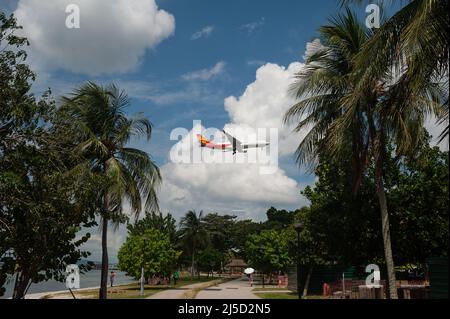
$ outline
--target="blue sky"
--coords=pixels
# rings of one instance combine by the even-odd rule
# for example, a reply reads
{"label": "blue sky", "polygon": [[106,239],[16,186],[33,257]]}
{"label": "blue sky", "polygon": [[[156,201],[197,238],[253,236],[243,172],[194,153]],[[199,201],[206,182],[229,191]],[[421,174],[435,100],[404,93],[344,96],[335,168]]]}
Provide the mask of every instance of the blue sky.
{"label": "blue sky", "polygon": [[[178,1],[168,0],[160,2],[160,6],[175,15],[177,23],[175,36],[162,44],[153,52],[147,52],[148,62],[143,64],[142,71],[134,76],[139,77],[151,74],[159,81],[168,82],[168,90],[178,90],[180,84],[178,79],[181,75],[198,69],[209,68],[219,61],[226,62],[226,76],[210,83],[209,88],[212,94],[211,101],[199,101],[179,102],[166,107],[152,106],[148,111],[157,128],[159,122],[173,119],[174,115],[181,111],[181,116],[175,124],[188,128],[192,121],[192,116],[182,117],[192,112],[208,126],[221,127],[227,122],[228,117],[223,107],[223,99],[230,95],[240,95],[248,84],[254,81],[258,62],[269,62],[285,65],[302,58],[306,43],[314,38],[318,26],[325,22],[327,17],[336,11],[337,5],[332,1],[319,1],[319,5],[304,1]],[[194,41],[190,39],[195,32],[210,24],[215,29],[209,37]],[[252,23],[260,23],[252,33],[241,26]]]}
{"label": "blue sky", "polygon": [[[192,119],[201,119],[205,126],[222,128],[228,120],[228,115],[223,106],[224,99],[231,95],[239,96],[248,84],[254,81],[256,69],[263,63],[270,62],[285,66],[294,61],[302,61],[306,43],[314,39],[317,34],[317,28],[326,22],[327,18],[339,9],[339,5],[334,1],[236,1],[211,1],[201,0],[186,1],[164,0],[157,2],[160,7],[175,16],[176,26],[174,35],[163,41],[155,48],[146,50],[137,69],[126,74],[113,74],[106,76],[93,76],[78,75],[62,70],[52,71],[53,82],[63,81],[66,85],[60,90],[50,83],[56,94],[64,93],[73,86],[83,81],[93,79],[105,83],[114,82],[127,88],[131,85],[132,106],[130,113],[143,112],[151,119],[155,129],[155,135],[150,150],[158,164],[164,164],[167,159],[167,149],[170,144],[167,137],[171,129],[178,126],[187,128],[192,127]],[[172,96],[189,89],[191,84],[181,80],[182,75],[198,70],[211,68],[222,60],[225,64],[224,75],[202,85],[203,94],[185,99],[177,99]],[[213,30],[210,35],[193,41],[192,35],[206,26],[212,26]],[[157,103],[144,97],[146,95],[165,95],[171,102]],[[145,87],[138,97],[133,95],[133,88],[139,90],[137,83]]]}
{"label": "blue sky", "polygon": [[[281,118],[293,101],[286,93],[294,73],[302,67],[303,57],[309,46],[318,36],[318,28],[341,9],[338,1],[276,1],[236,0],[218,1],[196,0],[184,1],[176,0],[85,0],[0,0],[1,7],[16,14],[24,28],[23,33],[31,42],[29,63],[39,76],[34,89],[38,94],[48,87],[52,88],[55,97],[65,94],[84,81],[93,80],[102,83],[114,82],[127,91],[133,101],[128,113],[143,112],[154,125],[154,134],[150,144],[142,140],[132,142],[133,146],[141,148],[150,153],[161,169],[164,181],[160,192],[161,208],[178,218],[190,209],[236,214],[241,218],[265,219],[265,211],[272,205],[279,208],[294,209],[308,203],[299,193],[303,188],[314,183],[315,177],[301,171],[294,162],[294,151],[301,137],[290,134],[290,128],[282,125]],[[279,168],[274,175],[261,176],[252,165],[179,165],[168,162],[170,148],[183,144],[169,139],[170,132],[177,127],[192,129],[192,120],[201,120],[205,127],[226,128],[253,128],[273,126],[280,130],[280,138]],[[67,4],[77,4],[80,9],[80,29],[67,29],[64,24]],[[125,236],[124,229],[111,235],[110,250],[118,249]],[[355,7],[359,15],[364,16],[364,7]],[[99,237],[94,237],[94,244],[98,244]]]}

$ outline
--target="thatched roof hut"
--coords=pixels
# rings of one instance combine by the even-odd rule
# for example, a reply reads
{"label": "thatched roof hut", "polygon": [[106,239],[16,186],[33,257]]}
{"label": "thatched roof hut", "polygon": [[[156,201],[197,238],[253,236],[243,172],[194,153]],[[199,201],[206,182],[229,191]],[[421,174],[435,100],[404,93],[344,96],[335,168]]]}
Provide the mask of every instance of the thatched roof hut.
{"label": "thatched roof hut", "polygon": [[246,264],[244,260],[240,259],[232,259],[225,267],[226,270],[232,274],[236,274],[243,273],[245,268],[247,268],[248,265]]}

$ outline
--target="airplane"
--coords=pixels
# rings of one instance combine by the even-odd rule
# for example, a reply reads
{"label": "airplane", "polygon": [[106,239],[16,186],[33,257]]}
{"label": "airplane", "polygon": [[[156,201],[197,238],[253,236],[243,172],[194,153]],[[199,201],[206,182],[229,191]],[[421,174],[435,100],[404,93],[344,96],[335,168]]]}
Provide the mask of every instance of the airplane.
{"label": "airplane", "polygon": [[222,143],[218,144],[210,141],[200,134],[197,134],[197,137],[200,143],[201,147],[204,147],[212,149],[218,149],[224,151],[224,152],[228,151],[232,151],[235,156],[236,152],[243,153],[247,153],[247,150],[253,148],[257,148],[261,147],[262,148],[267,146],[271,143],[264,141],[259,141],[251,143],[243,143],[235,138],[224,130],[221,132],[223,132],[230,142],[231,143]]}

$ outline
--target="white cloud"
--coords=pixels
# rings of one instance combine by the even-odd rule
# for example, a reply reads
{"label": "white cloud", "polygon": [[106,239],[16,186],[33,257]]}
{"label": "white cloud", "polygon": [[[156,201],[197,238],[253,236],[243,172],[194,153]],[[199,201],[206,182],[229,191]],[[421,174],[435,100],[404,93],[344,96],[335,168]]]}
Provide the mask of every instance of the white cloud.
{"label": "white cloud", "polygon": [[265,23],[265,19],[263,16],[262,18],[256,21],[242,25],[241,25],[240,29],[246,30],[246,31],[248,34],[249,35],[253,34],[258,28],[262,27]]}
{"label": "white cloud", "polygon": [[[76,73],[92,75],[128,72],[136,68],[147,49],[155,48],[159,43],[173,34],[175,29],[175,20],[174,16],[158,8],[154,0],[49,0],[45,1],[37,0],[19,0],[15,14],[19,22],[24,28],[23,33],[31,41],[31,52],[30,57],[33,68],[46,70],[59,68]],[[68,29],[65,25],[67,14],[65,10],[68,4],[77,4],[80,9],[80,29]]]}
{"label": "white cloud", "polygon": [[191,40],[197,40],[201,38],[206,38],[210,36],[214,29],[214,26],[206,26],[200,30],[196,32],[191,36]]}
{"label": "white cloud", "polygon": [[183,79],[187,81],[194,81],[199,80],[204,81],[209,80],[223,73],[225,69],[225,62],[223,61],[218,61],[212,68],[199,70],[195,71],[182,75],[182,79]]}
{"label": "white cloud", "polygon": [[[276,168],[273,174],[265,175],[260,173],[261,164],[244,162],[245,158],[250,155],[239,153],[233,155],[229,152],[225,153],[202,149],[202,161],[194,164],[168,163],[161,168],[163,183],[159,196],[163,210],[172,212],[176,217],[180,217],[190,209],[203,210],[207,213],[212,212],[235,214],[242,218],[252,218],[256,220],[263,220],[265,211],[271,206],[286,207],[291,208],[298,207],[305,203],[305,199],[300,196],[300,189],[298,183],[287,175],[281,168]],[[174,146],[176,151],[193,149],[200,146],[191,143],[193,132],[192,131]],[[225,163],[210,163],[212,159],[223,158]],[[215,141],[220,140],[219,134],[215,134]]]}
{"label": "white cloud", "polygon": [[308,42],[306,46],[306,50],[304,56],[303,54],[303,58],[305,61],[315,54],[321,50],[325,49],[326,47],[321,43],[320,39],[316,39],[311,42]]}
{"label": "white cloud", "polygon": [[443,139],[440,144],[436,143],[439,141],[439,137],[448,123],[442,123],[439,125],[438,121],[435,116],[430,116],[432,117],[427,118],[425,123],[425,127],[432,137],[431,144],[431,145],[435,146],[439,146],[439,148],[443,151],[448,151],[449,149],[449,141],[448,137]]}
{"label": "white cloud", "polygon": [[256,72],[256,79],[253,83],[249,84],[243,94],[239,97],[231,96],[225,99],[225,108],[229,114],[232,122],[239,126],[247,126],[254,129],[261,128],[277,128],[279,132],[279,150],[281,156],[286,155],[293,154],[301,139],[301,135],[292,133],[294,126],[283,124],[283,117],[287,110],[293,105],[295,101],[288,91],[289,85],[292,83],[294,74],[302,68],[303,64],[295,62],[286,67],[269,63],[259,68]]}
{"label": "white cloud", "polygon": [[[196,164],[182,164],[168,163],[162,167],[163,185],[160,193],[161,207],[179,217],[190,209],[204,210],[206,212],[216,211],[222,213],[235,214],[242,218],[252,218],[263,221],[265,212],[271,205],[291,209],[299,207],[306,203],[306,199],[300,195],[301,185],[287,175],[285,171],[279,167],[272,174],[266,175],[260,173],[261,163],[249,163],[243,160],[251,154],[239,154],[224,153],[215,151],[211,152],[204,149],[202,152],[203,160]],[[230,117],[230,122],[224,126],[226,130],[235,132],[236,138],[243,140],[249,140],[249,136],[259,128],[277,128],[279,133],[279,156],[292,156],[301,138],[301,134],[292,134],[293,127],[284,125],[283,116],[288,108],[293,104],[294,100],[288,93],[288,88],[292,81],[294,73],[299,71],[303,64],[296,62],[286,67],[269,63],[262,66],[257,70],[255,81],[247,86],[243,94],[239,97],[231,96],[225,99],[224,106]],[[199,146],[191,143],[193,131],[192,131],[174,146],[175,150],[188,150]],[[222,163],[210,163],[212,158],[223,157],[228,164]],[[220,133],[214,135],[214,140],[224,140]]]}

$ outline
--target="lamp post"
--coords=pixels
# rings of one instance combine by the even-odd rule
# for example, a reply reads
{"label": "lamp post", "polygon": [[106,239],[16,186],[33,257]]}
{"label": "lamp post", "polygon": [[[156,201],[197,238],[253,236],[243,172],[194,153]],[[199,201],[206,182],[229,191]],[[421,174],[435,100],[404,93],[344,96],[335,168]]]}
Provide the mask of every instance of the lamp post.
{"label": "lamp post", "polygon": [[303,223],[300,222],[293,225],[297,233],[297,286],[298,298],[301,299],[302,297],[302,295],[300,289],[300,244],[300,234],[303,229]]}

